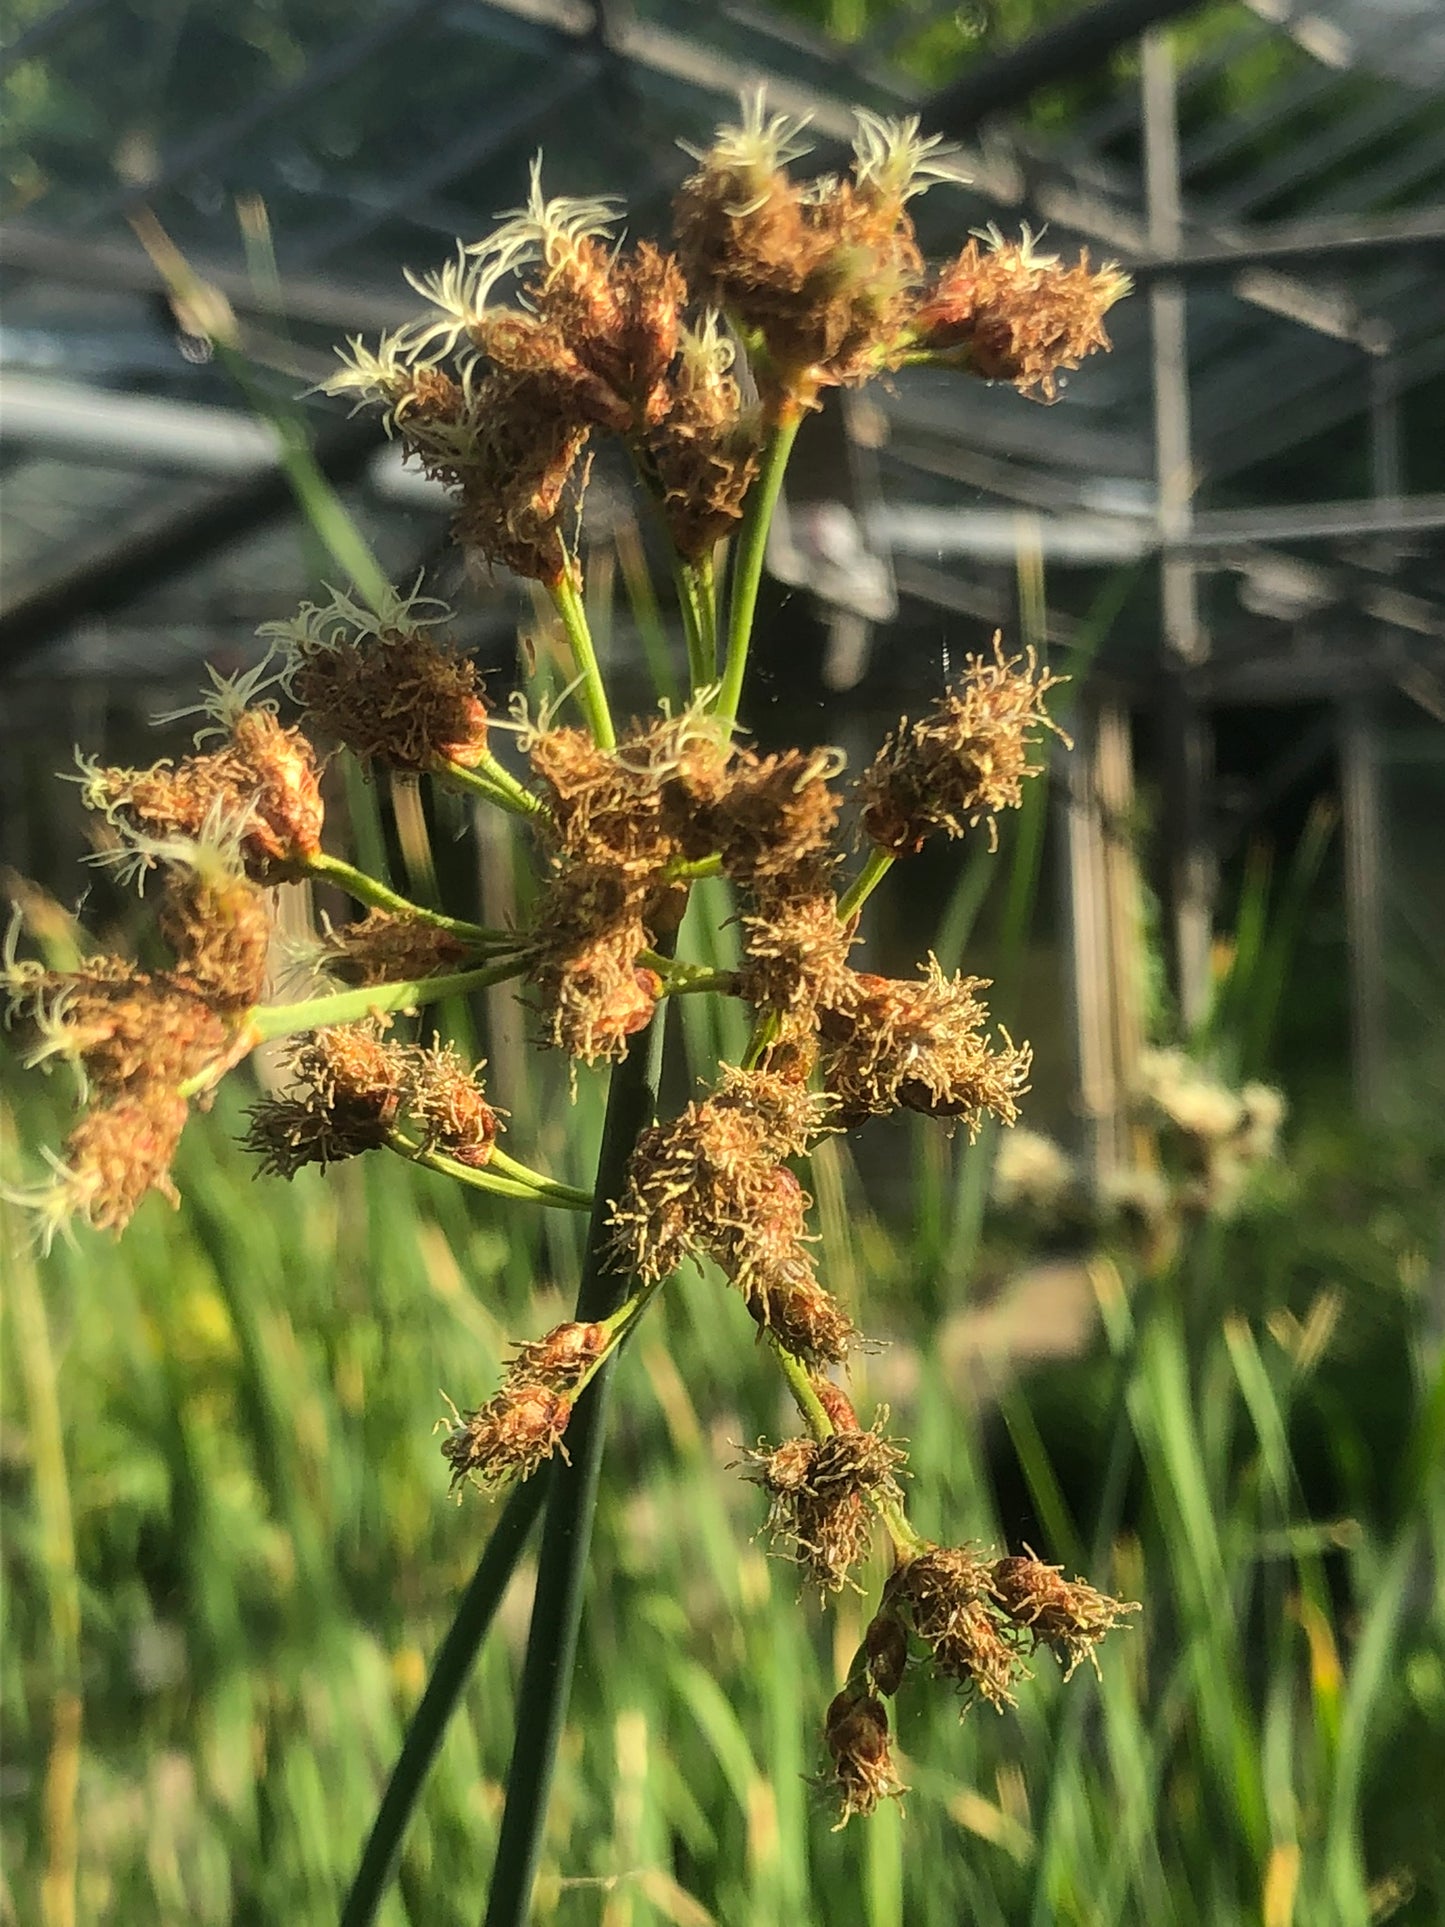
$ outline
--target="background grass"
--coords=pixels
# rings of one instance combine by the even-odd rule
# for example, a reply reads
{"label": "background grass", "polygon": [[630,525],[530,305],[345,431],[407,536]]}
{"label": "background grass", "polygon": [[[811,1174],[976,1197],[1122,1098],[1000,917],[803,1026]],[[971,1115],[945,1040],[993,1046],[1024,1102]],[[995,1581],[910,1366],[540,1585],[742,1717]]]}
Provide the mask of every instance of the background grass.
{"label": "background grass", "polygon": [[[943,1540],[1032,1545],[1146,1608],[1067,1688],[1045,1655],[1014,1716],[968,1713],[924,1677],[907,1684],[897,1710],[909,1799],[837,1835],[818,1791],[820,1719],[868,1612],[852,1594],[824,1613],[755,1541],[761,1497],[728,1467],[740,1443],[791,1428],[743,1308],[712,1278],[679,1278],[622,1366],[572,1714],[549,1831],[538,1917],[565,1923],[994,1923],[1439,1921],[1445,1902],[1437,1817],[1445,1808],[1445,1616],[1441,1604],[1445,1381],[1429,1324],[1432,1172],[1419,1152],[1307,1144],[1246,1224],[1202,1228],[1163,1274],[1138,1272],[1122,1246],[1087,1263],[1097,1333],[1084,1354],[1024,1380],[959,1369],[959,1278],[938,1275],[974,1202],[968,1155],[918,1181],[940,1235],[917,1243],[872,1216],[844,1144],[828,1147],[818,1179],[827,1268],[889,1348],[858,1361],[859,1405],[885,1395],[910,1446],[914,1521]],[[561,1317],[576,1272],[570,1219],[504,1212],[390,1159],[255,1185],[238,1150],[233,1099],[185,1139],[179,1216],[148,1203],[124,1241],[14,1260],[5,1301],[5,1917],[59,1919],[74,1857],[80,1921],[321,1923],[334,1918],[407,1716],[489,1524],[488,1502],[450,1503],[431,1425],[442,1386],[467,1405],[491,1392],[508,1343]],[[479,1918],[497,1823],[527,1599],[522,1573],[436,1766],[384,1918],[434,1926]],[[597,1105],[587,1084],[575,1115],[553,1113],[552,1166],[579,1168]],[[1011,1273],[1016,1251],[990,1233],[973,1268],[976,1289]],[[56,1128],[27,1090],[24,1134]],[[701,1000],[683,1000],[697,1030],[716,1023]]]}

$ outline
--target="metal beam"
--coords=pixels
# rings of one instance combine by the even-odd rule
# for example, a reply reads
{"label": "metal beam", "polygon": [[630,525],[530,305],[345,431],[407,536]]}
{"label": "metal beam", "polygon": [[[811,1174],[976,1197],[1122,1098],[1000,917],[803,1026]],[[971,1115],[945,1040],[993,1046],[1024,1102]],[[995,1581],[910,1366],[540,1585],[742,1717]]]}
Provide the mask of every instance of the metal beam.
{"label": "metal beam", "polygon": [[[0,266],[9,274],[29,274],[43,280],[113,292],[150,296],[167,294],[166,282],[139,245],[81,241],[72,236],[24,224],[0,225]],[[318,325],[333,331],[353,329],[379,330],[404,324],[417,316],[418,299],[405,293],[392,294],[287,273],[283,284],[286,316],[293,321]],[[222,294],[237,314],[275,322],[274,297],[243,271],[193,259],[190,264],[198,277]],[[18,325],[13,293],[11,323]]]}
{"label": "metal beam", "polygon": [[1147,282],[1228,277],[1250,267],[1306,267],[1324,265],[1340,269],[1409,253],[1445,256],[1445,207],[1429,207],[1406,215],[1356,218],[1340,222],[1299,222],[1244,231],[1239,238],[1206,245],[1188,245],[1125,262],[1134,278]]}
{"label": "metal beam", "polygon": [[399,0],[364,29],[344,39],[310,61],[292,81],[258,95],[233,114],[208,122],[203,131],[161,158],[158,170],[152,177],[120,187],[88,208],[82,228],[98,228],[115,216],[155,202],[156,196],[235,148],[266,123],[295,110],[317,94],[334,85],[385,51],[391,42],[416,31],[428,15],[438,12],[443,0]]}
{"label": "metal beam", "polygon": [[[169,574],[194,567],[233,542],[286,513],[294,504],[289,482],[283,471],[273,468],[196,498],[188,486],[181,509],[171,502],[139,518],[79,559],[68,557],[62,571],[47,579],[18,585],[17,597],[0,615],[0,670],[8,669],[76,621],[126,605]],[[349,422],[318,442],[314,452],[321,469],[334,484],[344,485],[362,472],[382,437],[373,423]]]}
{"label": "metal beam", "polygon": [[1041,89],[1095,69],[1117,49],[1138,39],[1147,29],[1196,9],[1201,0],[1096,0],[1093,5],[1047,29],[1005,53],[979,63],[929,97],[921,109],[925,126],[958,137],[1009,109],[1020,106]]}

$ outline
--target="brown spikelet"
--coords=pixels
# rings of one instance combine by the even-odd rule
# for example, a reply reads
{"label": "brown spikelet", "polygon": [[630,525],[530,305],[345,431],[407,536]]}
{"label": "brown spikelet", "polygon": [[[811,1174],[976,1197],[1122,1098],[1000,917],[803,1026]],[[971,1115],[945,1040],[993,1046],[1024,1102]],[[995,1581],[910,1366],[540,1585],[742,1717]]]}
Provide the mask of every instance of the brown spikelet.
{"label": "brown spikelet", "polygon": [[382,626],[375,634],[358,636],[339,626],[328,635],[317,632],[294,641],[289,688],[313,725],[352,751],[361,762],[406,771],[428,771],[450,762],[472,768],[486,750],[486,707],[474,663],[415,627]]}
{"label": "brown spikelet", "polygon": [[824,1011],[820,1024],[825,1042],[824,1079],[845,1123],[904,1107],[963,1124],[973,1138],[987,1113],[1010,1125],[1018,1115],[1018,1098],[1026,1092],[1032,1053],[1027,1045],[1015,1046],[1002,1030],[1002,1046],[993,1047],[985,1031],[989,1013],[976,994],[986,980],[946,975],[933,957],[922,980],[895,980],[855,972],[843,1007]]}
{"label": "brown spikelet", "polygon": [[474,954],[467,944],[449,932],[419,918],[374,910],[362,920],[328,930],[324,954],[326,969],[344,982],[358,985],[415,979],[454,970]]}
{"label": "brown spikelet", "polygon": [[1022,391],[1054,397],[1060,372],[1078,368],[1087,355],[1110,346],[1102,317],[1131,287],[1130,279],[1111,263],[1093,271],[1086,250],[1071,267],[1038,252],[1026,230],[1021,242],[1010,242],[995,234],[982,245],[975,237],[945,270],[915,312],[908,332],[917,348],[948,358],[985,379],[1011,381]]}
{"label": "brown spikelet", "polygon": [[1044,1564],[1032,1556],[1007,1556],[994,1562],[990,1572],[990,1590],[1010,1620],[1029,1638],[1031,1646],[1048,1645],[1065,1668],[1066,1679],[1086,1660],[1098,1671],[1096,1647],[1125,1616],[1141,1610],[1137,1603],[1120,1601],[1101,1594],[1082,1580],[1064,1581],[1061,1568]]}
{"label": "brown spikelet", "polygon": [[918,723],[903,721],[885,743],[859,783],[864,831],[873,842],[897,857],[917,853],[928,836],[940,831],[955,839],[980,822],[988,823],[992,845],[996,840],[996,812],[1021,805],[1023,779],[1041,774],[1042,766],[1031,761],[1040,728],[1052,730],[1067,745],[1069,739],[1047,715],[1043,698],[1062,680],[1040,666],[1032,648],[1021,657],[1005,658],[1000,635],[995,635],[993,659],[970,655],[962,680]]}
{"label": "brown spikelet", "polygon": [[881,1799],[898,1797],[906,1791],[899,1779],[893,1762],[887,1710],[879,1698],[844,1690],[831,1701],[825,1720],[825,1740],[832,1762],[833,1786],[841,1807],[836,1831],[856,1815],[865,1817],[875,1811]]}
{"label": "brown spikelet", "polygon": [[794,1438],[773,1449],[761,1446],[745,1453],[746,1476],[767,1491],[771,1503],[766,1527],[778,1548],[805,1568],[822,1592],[838,1592],[866,1553],[870,1541],[872,1516],[869,1499],[897,1500],[902,1497],[895,1474],[906,1454],[880,1433],[877,1421],[871,1430],[837,1433],[822,1441]]}

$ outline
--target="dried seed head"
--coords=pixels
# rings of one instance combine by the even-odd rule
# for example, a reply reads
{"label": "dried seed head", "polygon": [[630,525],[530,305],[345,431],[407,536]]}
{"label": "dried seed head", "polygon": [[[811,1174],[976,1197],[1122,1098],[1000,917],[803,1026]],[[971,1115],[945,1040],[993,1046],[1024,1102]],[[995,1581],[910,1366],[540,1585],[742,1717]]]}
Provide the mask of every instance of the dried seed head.
{"label": "dried seed head", "polygon": [[509,1375],[499,1392],[485,1404],[464,1416],[455,1412],[440,1449],[452,1467],[452,1489],[467,1480],[489,1487],[528,1477],[560,1448],[572,1409],[572,1398],[543,1384],[518,1380]]}
{"label": "dried seed head", "polygon": [[[270,884],[297,873],[320,848],[324,810],[320,794],[314,749],[299,730],[283,728],[269,708],[258,707],[227,716],[229,740],[219,749],[186,757],[176,768],[164,761],[142,771],[108,767],[80,758],[83,802],[102,813],[131,845],[203,839],[209,826],[223,820],[232,825],[239,855],[249,877]],[[231,687],[215,677],[223,695]]]}
{"label": "dried seed head", "polygon": [[814,1369],[844,1363],[858,1338],[857,1328],[838,1302],[812,1275],[811,1258],[801,1253],[785,1260],[776,1275],[768,1275],[749,1296],[749,1309],[760,1327],[770,1332],[785,1349]]}
{"label": "dried seed head", "polygon": [[346,982],[360,985],[416,979],[457,969],[472,953],[464,942],[442,929],[415,917],[396,916],[378,909],[360,921],[328,930],[322,958],[324,969]]}
{"label": "dried seed head", "polygon": [[118,957],[96,957],[73,972],[58,973],[24,967],[8,972],[8,1023],[17,1020],[30,1042],[24,1062],[31,1067],[57,1056],[74,1064],[83,1086],[105,1099],[144,1095],[155,1089],[173,1090],[224,1052],[227,1039],[226,1024],[196,989],[176,975],[148,975]]}
{"label": "dried seed head", "polygon": [[401,1098],[407,1111],[422,1129],[426,1148],[441,1151],[456,1161],[472,1168],[482,1168],[491,1158],[499,1126],[497,1114],[487,1102],[480,1085],[481,1061],[468,1070],[451,1043],[427,1048],[414,1047],[403,1054],[400,1067],[406,1078]]}
{"label": "dried seed head", "polygon": [[571,1322],[556,1327],[539,1339],[519,1346],[508,1374],[509,1379],[541,1384],[555,1391],[572,1392],[606,1353],[611,1343],[611,1335],[606,1324]]}
{"label": "dried seed head", "polygon": [[1096,1647],[1123,1617],[1140,1610],[1138,1603],[1124,1602],[1105,1596],[1081,1580],[1064,1582],[1061,1568],[1043,1564],[1031,1555],[999,1558],[990,1569],[989,1587],[1011,1622],[1030,1639],[1030,1651],[1039,1644],[1048,1645],[1065,1668],[1066,1680],[1085,1659],[1098,1671]]}
{"label": "dried seed head", "polygon": [[993,660],[970,655],[962,682],[917,723],[900,722],[860,781],[863,829],[871,839],[896,857],[918,852],[927,836],[940,830],[955,838],[983,820],[989,823],[991,846],[996,842],[995,812],[1021,804],[1023,778],[1040,774],[1043,767],[1028,760],[1039,741],[1036,730],[1046,727],[1067,744],[1069,739],[1047,715],[1042,699],[1061,679],[1039,666],[1032,648],[1023,657],[1006,658],[996,634]]}
{"label": "dried seed head", "polygon": [[643,1132],[633,1153],[623,1197],[612,1209],[613,1247],[619,1265],[651,1282],[669,1276],[689,1256],[712,1256],[750,1303],[777,1283],[811,1276],[805,1229],[809,1199],[798,1180],[779,1160],[804,1150],[819,1130],[820,1104],[806,1089],[767,1072],[724,1069],[718,1093],[687,1108],[679,1117]]}
{"label": "dried seed head", "polygon": [[70,1134],[56,1168],[56,1180],[45,1192],[25,1201],[41,1210],[45,1243],[62,1220],[78,1216],[95,1229],[121,1232],[149,1190],[155,1189],[174,1206],[180,1201],[169,1172],[188,1113],[187,1102],[165,1086],[153,1085],[111,1098],[85,1114]]}
{"label": "dried seed head", "polygon": [[854,180],[825,177],[801,186],[784,172],[785,159],[797,156],[794,127],[781,116],[767,118],[760,94],[745,99],[743,126],[724,129],[678,194],[674,209],[679,248],[690,285],[710,304],[736,315],[744,328],[760,336],[767,352],[760,372],[781,399],[810,406],[820,385],[864,380],[890,359],[909,319],[912,291],[922,276],[922,261],[903,202],[926,184],[928,143],[917,142],[916,131],[869,118],[861,125]]}
{"label": "dried seed head", "polygon": [[1027,228],[1019,242],[1009,242],[994,228],[985,238],[985,247],[974,237],[926,295],[913,317],[910,330],[915,348],[946,357],[985,379],[1011,381],[1022,391],[1054,397],[1059,372],[1077,368],[1088,354],[1111,346],[1102,321],[1107,310],[1131,290],[1131,280],[1112,263],[1092,271],[1085,251],[1071,268],[1037,250]]}
{"label": "dried seed head", "polygon": [[825,1739],[833,1764],[833,1783],[842,1807],[836,1830],[846,1825],[851,1816],[871,1814],[883,1798],[898,1797],[907,1790],[898,1779],[892,1756],[887,1710],[881,1701],[870,1694],[858,1695],[845,1690],[830,1703],[825,1722]]}
{"label": "dried seed head", "polygon": [[891,1608],[907,1607],[917,1636],[930,1647],[934,1667],[942,1676],[956,1681],[968,1695],[978,1694],[1000,1709],[1014,1703],[1011,1686],[1026,1673],[1018,1629],[1000,1613],[991,1592],[991,1569],[977,1559],[970,1549],[931,1547],[901,1566],[890,1581],[886,1597]]}
{"label": "dried seed head", "polygon": [[1005,1031],[1001,1048],[991,1048],[985,1029],[989,1013],[976,994],[986,980],[947,976],[931,956],[923,980],[893,980],[857,972],[844,1007],[824,1011],[821,1022],[828,1049],[824,1068],[825,1082],[845,1121],[854,1122],[901,1107],[963,1123],[972,1138],[988,1112],[1010,1125],[1018,1115],[1017,1100],[1026,1090],[1032,1055],[1029,1046],[1014,1046]]}
{"label": "dried seed head", "polygon": [[343,744],[363,762],[400,770],[428,771],[450,763],[473,768],[486,751],[486,709],[475,664],[427,635],[425,630],[449,619],[445,606],[418,595],[391,596],[377,613],[338,592],[327,606],[305,604],[295,619],[262,630],[285,641],[288,651],[286,686],[314,726]]}
{"label": "dried seed head", "polygon": [[177,973],[218,1012],[237,1012],[247,1009],[262,999],[273,927],[271,902],[263,889],[223,863],[202,860],[192,864],[175,864],[170,869],[158,917],[159,928],[177,956]]}
{"label": "dried seed head", "polygon": [[761,1446],[745,1453],[746,1477],[763,1487],[771,1501],[767,1524],[775,1546],[803,1567],[823,1592],[838,1592],[866,1554],[871,1535],[870,1499],[896,1500],[902,1497],[895,1474],[907,1455],[878,1431],[882,1414],[871,1430],[835,1434],[821,1441],[797,1437],[771,1449]]}
{"label": "dried seed head", "polygon": [[405,1047],[385,1043],[375,1026],[359,1024],[319,1030],[297,1040],[289,1050],[293,1088],[284,1096],[262,1099],[249,1111],[250,1123],[244,1142],[261,1159],[260,1172],[290,1178],[307,1164],[329,1165],[384,1145],[396,1124],[410,1085],[411,1072]]}
{"label": "dried seed head", "polygon": [[836,897],[818,866],[810,864],[791,877],[753,889],[753,907],[741,916],[745,957],[738,976],[739,994],[761,1012],[777,1015],[793,1027],[785,1034],[790,1043],[811,1031],[819,1009],[840,1008],[848,1003],[854,981],[846,960],[858,937],[838,916]]}
{"label": "dried seed head", "polygon": [[738,749],[711,791],[696,795],[694,823],[711,847],[720,853],[724,871],[735,882],[750,887],[785,886],[801,870],[815,868],[825,854],[838,817],[839,800],[828,784],[842,767],[842,753],[833,749],[791,750],[762,757],[747,749]]}
{"label": "dried seed head", "polygon": [[734,345],[719,332],[716,315],[709,312],[696,330],[682,329],[678,340],[679,358],[665,397],[665,410],[646,439],[646,451],[661,493],[663,513],[676,548],[691,561],[709,554],[716,543],[731,534],[741,517],[745,498],[757,474],[763,438],[759,409],[744,405],[731,369]]}

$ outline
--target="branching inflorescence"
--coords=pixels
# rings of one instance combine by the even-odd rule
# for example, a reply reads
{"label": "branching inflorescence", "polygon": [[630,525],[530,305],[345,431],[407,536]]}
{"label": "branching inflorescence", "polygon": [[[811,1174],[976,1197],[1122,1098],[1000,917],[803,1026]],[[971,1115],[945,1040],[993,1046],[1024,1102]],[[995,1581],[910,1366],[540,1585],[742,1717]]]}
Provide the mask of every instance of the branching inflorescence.
{"label": "branching inflorescence", "polygon": [[[804,1434],[745,1453],[746,1475],[768,1495],[768,1531],[826,1595],[853,1583],[877,1528],[893,1547],[893,1572],[823,1734],[843,1821],[898,1791],[886,1704],[915,1665],[1003,1708],[1041,1646],[1072,1671],[1129,1608],[1035,1559],[932,1545],[907,1523],[901,1445],[858,1421],[840,1381],[860,1334],[822,1276],[800,1165],[821,1136],[905,1108],[976,1133],[986,1117],[1012,1125],[1029,1078],[1030,1050],[991,1025],[982,981],[927,963],[906,981],[856,968],[859,907],[886,869],[936,836],[988,835],[1039,769],[1054,675],[995,639],[923,718],[902,722],[848,795],[834,751],[756,752],[736,729],[768,519],[798,420],[826,391],[929,359],[1045,395],[1094,348],[1126,278],[989,234],[936,272],[924,264],[908,205],[931,184],[958,178],[953,158],[916,126],[861,114],[852,171],[809,181],[793,176],[802,128],[757,97],[696,161],[676,200],[676,252],[617,240],[611,202],[545,198],[536,167],[527,203],[434,274],[412,278],[428,313],[371,347],[351,342],[328,390],[377,409],[409,458],[452,493],[455,541],[470,559],[534,580],[550,595],[573,659],[579,719],[513,718],[524,778],[497,760],[489,700],[443,606],[414,590],[368,602],[341,591],[264,630],[272,652],[249,677],[214,681],[193,755],[141,771],[82,763],[83,799],[103,822],[104,860],[160,887],[158,925],[173,962],[157,971],[98,956],[62,972],[6,958],[9,1015],[34,1064],[71,1063],[86,1108],[34,1202],[48,1234],[69,1214],[120,1231],[150,1188],[174,1198],[169,1167],[189,1108],[262,1040],[290,1037],[279,1078],[252,1110],[248,1143],[273,1175],[387,1149],[511,1200],[585,1211],[594,1201],[503,1154],[497,1114],[479,1078],[450,1048],[390,1035],[395,1016],[438,998],[511,979],[533,1012],[537,1041],[582,1065],[620,1063],[668,995],[705,988],[744,999],[755,1020],[748,1052],[671,1119],[634,1128],[613,1163],[623,1181],[594,1211],[589,1264],[617,1279],[616,1307],[523,1344],[494,1395],[443,1422],[452,1483],[506,1484],[563,1454],[577,1400],[684,1262],[713,1267],[741,1299],[799,1404]],[[501,932],[415,905],[323,848],[325,764],[334,755],[475,794],[528,826],[539,879],[525,926]],[[625,446],[670,543],[693,683],[685,705],[616,723],[591,641],[576,545],[591,448],[600,435]],[[317,942],[320,994],[298,1004],[265,1004],[273,885],[310,877],[346,888],[368,914]],[[730,975],[671,961],[693,876],[720,873],[734,890],[743,961]],[[862,874],[840,888],[845,816],[872,850]],[[720,605],[715,550],[736,536],[730,593]]]}

